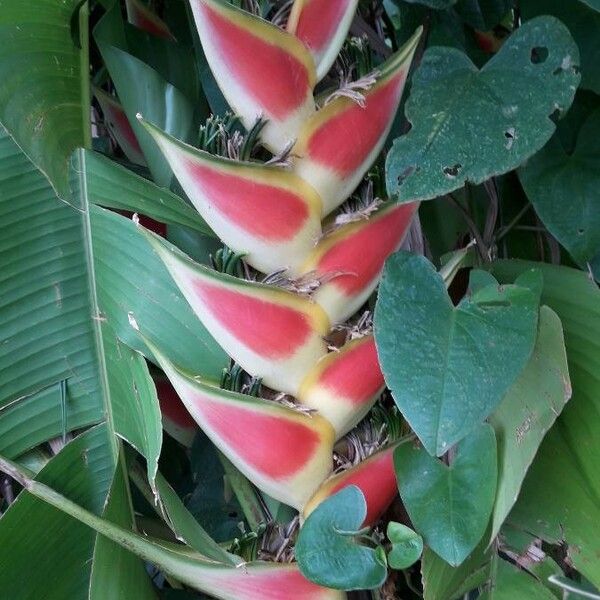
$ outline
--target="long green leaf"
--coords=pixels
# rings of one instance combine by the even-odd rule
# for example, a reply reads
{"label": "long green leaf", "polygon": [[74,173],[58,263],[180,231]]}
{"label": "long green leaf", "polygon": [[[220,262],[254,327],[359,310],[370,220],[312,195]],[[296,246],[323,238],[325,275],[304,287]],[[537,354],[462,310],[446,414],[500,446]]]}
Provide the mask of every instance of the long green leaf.
{"label": "long green leaf", "polygon": [[[547,435],[525,480],[518,502],[509,516],[510,522],[550,542],[557,543],[566,542],[568,555],[577,569],[587,577],[596,587],[600,586],[600,481],[598,469],[600,462],[600,291],[586,273],[568,268],[549,265],[538,265],[544,277],[542,301],[557,313],[563,325],[573,396],[554,426]],[[532,267],[532,263],[521,261],[501,261],[492,265],[492,271],[502,282],[511,281],[522,272]]]}

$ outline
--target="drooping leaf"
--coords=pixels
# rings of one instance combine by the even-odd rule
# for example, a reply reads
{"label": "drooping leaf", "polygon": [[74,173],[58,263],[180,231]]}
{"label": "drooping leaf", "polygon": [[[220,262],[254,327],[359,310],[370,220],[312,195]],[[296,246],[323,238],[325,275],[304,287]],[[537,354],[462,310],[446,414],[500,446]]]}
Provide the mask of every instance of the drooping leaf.
{"label": "drooping leaf", "polygon": [[[89,84],[84,78],[88,74],[87,5],[77,0],[58,2],[51,0],[41,0],[34,2],[16,2],[4,3],[0,12],[0,39],[5,41],[0,49],[0,78],[3,82],[0,91],[0,121],[35,165],[47,176],[55,190],[65,199],[69,198],[68,163],[70,154],[78,146],[91,145],[89,118]],[[71,23],[78,23],[79,40],[72,38]]]}
{"label": "drooping leaf", "polygon": [[600,93],[600,39],[597,33],[600,26],[600,13],[598,9],[598,0],[577,0],[566,3],[559,0],[545,0],[541,3],[537,0],[522,0],[519,5],[522,17],[528,19],[544,14],[550,14],[558,18],[568,27],[578,46],[581,58],[581,87],[593,91],[597,94]]}
{"label": "drooping leaf", "polygon": [[354,486],[349,486],[324,501],[307,519],[300,531],[295,549],[297,561],[303,574],[309,579],[320,585],[342,590],[369,589],[376,588],[383,584],[387,576],[385,554],[359,543],[360,529],[367,513],[366,501],[360,489]]}
{"label": "drooping leaf", "polygon": [[[568,268],[549,265],[535,265],[542,271],[544,282],[542,301],[555,311],[562,321],[573,395],[555,425],[547,435],[526,478],[518,501],[509,516],[509,522],[552,543],[566,542],[567,554],[577,569],[595,585],[600,587],[600,563],[597,558],[600,551],[600,482],[597,465],[600,460],[600,327],[600,291],[586,273]],[[511,281],[535,264],[522,261],[500,261],[493,264],[493,272],[502,282]]]}
{"label": "drooping leaf", "polygon": [[428,50],[413,78],[411,93],[406,105],[406,114],[413,127],[408,134],[397,139],[387,159],[386,174],[388,193],[400,202],[430,199],[460,188],[465,182],[480,183],[493,176],[512,170],[544,145],[556,128],[550,117],[555,110],[566,111],[571,104],[580,79],[578,49],[566,27],[553,17],[541,17],[527,22],[513,33],[500,50],[481,70],[477,69],[466,55],[454,48],[433,48]]}
{"label": "drooping leaf", "polygon": [[475,548],[484,534],[494,503],[497,479],[496,442],[493,429],[487,424],[482,424],[456,446],[456,454],[449,467],[436,458],[429,455],[425,449],[408,444],[401,445],[395,450],[394,461],[400,494],[416,531],[422,535],[426,544],[444,560],[454,566],[460,565]]}
{"label": "drooping leaf", "polygon": [[494,539],[518,496],[522,483],[544,437],[572,395],[561,323],[556,313],[544,305],[540,312],[539,329],[535,348],[529,362],[496,411],[491,415],[489,422],[494,427],[498,444],[498,484],[492,519],[492,529],[490,540]]}
{"label": "drooping leaf", "polygon": [[[139,560],[111,544],[112,558],[107,556],[107,548],[104,541],[99,544],[93,531],[23,491],[0,520],[0,585],[6,598],[42,598],[50,600],[86,600],[113,597],[88,594],[100,584],[128,591],[132,600],[151,600],[154,596],[150,583]],[[132,523],[129,511],[112,492],[115,459],[110,438],[113,434],[104,423],[78,436],[44,467],[37,477],[38,480],[59,490],[98,516],[107,511],[106,517],[119,521],[128,518],[127,527]],[[103,577],[102,570],[110,569],[110,578]],[[105,500],[110,496],[111,500],[105,509]]]}
{"label": "drooping leaf", "polygon": [[17,480],[26,488],[25,497],[32,495],[86,525],[130,552],[157,566],[166,574],[193,589],[207,593],[221,600],[262,600],[278,598],[282,588],[286,590],[286,597],[290,600],[344,600],[344,594],[315,585],[303,577],[296,564],[282,564],[260,561],[245,563],[243,568],[236,568],[211,561],[202,555],[185,546],[164,541],[152,540],[101,517],[72,501],[46,484],[32,480],[27,472],[13,462],[0,457],[1,470]]}
{"label": "drooping leaf", "polygon": [[519,171],[519,176],[527,195],[544,224],[559,242],[566,248],[577,263],[584,266],[600,253],[600,213],[597,192],[600,182],[600,157],[598,153],[598,139],[600,135],[600,109],[593,112],[583,124],[578,134],[576,146],[572,154],[566,153],[556,136],[539,152],[528,161]]}
{"label": "drooping leaf", "polygon": [[388,564],[391,568],[400,570],[408,568],[419,559],[423,551],[423,540],[421,536],[408,527],[400,523],[389,521],[387,528],[387,537],[392,543],[392,548],[387,557]]}
{"label": "drooping leaf", "polygon": [[441,455],[471,431],[494,410],[522,370],[530,356],[535,342],[538,312],[538,298],[528,287],[488,285],[466,297],[455,308],[448,296],[443,280],[425,258],[400,252],[387,259],[375,313],[375,339],[384,376],[398,406],[430,454]]}

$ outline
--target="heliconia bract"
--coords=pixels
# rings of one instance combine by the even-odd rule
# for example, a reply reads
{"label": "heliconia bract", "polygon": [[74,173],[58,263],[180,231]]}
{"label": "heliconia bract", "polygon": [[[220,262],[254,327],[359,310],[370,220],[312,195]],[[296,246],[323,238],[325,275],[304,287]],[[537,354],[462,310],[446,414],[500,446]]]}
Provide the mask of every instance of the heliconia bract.
{"label": "heliconia bract", "polygon": [[106,125],[125,155],[131,162],[142,165],[146,164],[144,156],[136,136],[124,110],[118,100],[101,89],[94,87],[93,92],[98,101],[103,113]]}
{"label": "heliconia bract", "polygon": [[195,435],[198,429],[198,426],[177,394],[169,379],[164,376],[153,376],[161,411],[163,428],[166,432],[183,445],[187,447],[191,447]]}
{"label": "heliconia bract", "polygon": [[170,30],[167,24],[156,15],[144,4],[139,0],[125,0],[128,22],[141,29],[158,37],[173,40],[175,39]]}
{"label": "heliconia bract", "polygon": [[339,351],[330,353],[320,361],[303,382],[298,397],[300,403],[316,410],[334,426],[338,440],[354,427],[369,411],[385,387],[384,379],[380,368],[373,336],[368,335],[361,338],[347,342]]}
{"label": "heliconia bract", "polygon": [[330,325],[326,315],[319,305],[308,299],[283,289],[230,276],[198,264],[160,238],[141,228],[163,262],[195,313],[222,348],[251,375],[262,378],[266,385],[295,396],[303,379],[321,356],[326,354],[327,348],[323,338],[327,333]]}
{"label": "heliconia bract", "polygon": [[367,219],[363,218],[339,227],[329,234],[323,237],[308,257],[303,267],[304,272],[313,273],[324,282],[311,297],[322,306],[332,323],[342,322],[354,313],[369,297],[377,285],[386,259],[391,254],[399,248],[410,226],[413,217],[418,207],[418,203],[384,205]]}
{"label": "heliconia bract", "polygon": [[296,173],[314,187],[321,197],[325,215],[331,212],[349,197],[378,156],[390,130],[398,108],[406,79],[421,32],[420,29],[408,42],[381,66],[376,83],[369,89],[363,92],[364,106],[355,100],[344,96],[337,97],[304,123],[293,150],[296,157],[295,166]]}
{"label": "heliconia bract", "polygon": [[252,162],[242,162],[216,156],[194,148],[170,136],[152,124],[139,119],[156,141],[186,193],[198,211],[223,242],[236,252],[245,254],[245,260],[261,272],[268,273],[286,268],[295,274],[321,234],[321,202],[316,192],[304,181],[288,170]]}
{"label": "heliconia bract", "polygon": [[260,136],[265,145],[275,153],[281,152],[297,137],[299,129],[304,122],[315,110],[313,91],[316,80],[315,64],[307,48],[294,36],[266,21],[221,0],[190,0],[197,28],[207,60],[215,79],[227,101],[248,129],[252,126],[259,116],[269,120]]}
{"label": "heliconia bract", "polygon": [[317,491],[304,508],[303,514],[305,518],[324,500],[349,485],[356,485],[364,494],[367,506],[367,514],[363,523],[363,527],[372,526],[382,515],[397,495],[398,490],[394,466],[393,455],[398,443],[394,443],[387,446],[356,465],[340,473],[329,478]]}
{"label": "heliconia bract", "polygon": [[229,459],[234,465],[260,489],[276,499],[298,509],[302,507],[331,471],[334,436],[333,428],[327,420],[317,415],[312,416],[276,402],[221,389],[184,373],[178,369],[149,341],[145,340],[148,346],[164,371],[193,418],[211,440]]}
{"label": "heliconia bract", "polygon": [[356,11],[358,0],[295,0],[287,24],[287,30],[301,40],[309,49],[315,61],[317,73],[317,79],[320,80],[329,70],[333,64],[344,42]]}

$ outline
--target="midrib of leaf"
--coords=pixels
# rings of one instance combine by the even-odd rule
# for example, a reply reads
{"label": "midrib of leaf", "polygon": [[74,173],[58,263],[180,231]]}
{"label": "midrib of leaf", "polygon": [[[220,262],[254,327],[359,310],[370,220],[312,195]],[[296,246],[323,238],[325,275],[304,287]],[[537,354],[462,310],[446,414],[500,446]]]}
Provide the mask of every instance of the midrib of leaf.
{"label": "midrib of leaf", "polygon": [[[80,209],[82,218],[83,239],[88,278],[91,313],[92,328],[98,363],[98,369],[99,381],[105,412],[107,424],[111,434],[109,443],[114,456],[116,457],[118,452],[118,445],[116,437],[110,395],[110,391],[103,338],[100,324],[102,316],[99,308],[92,241],[86,179],[80,171],[77,175],[82,192],[79,199],[81,203]],[[82,165],[85,166],[85,154],[83,153]]]}
{"label": "midrib of leaf", "polygon": [[82,0],[82,4],[79,8],[79,37],[81,45],[80,60],[81,67],[79,72],[83,75],[80,79],[82,114],[83,128],[82,126],[84,148],[92,148],[91,129],[91,101],[90,82],[88,77],[90,60],[89,51],[89,6],[87,0]]}

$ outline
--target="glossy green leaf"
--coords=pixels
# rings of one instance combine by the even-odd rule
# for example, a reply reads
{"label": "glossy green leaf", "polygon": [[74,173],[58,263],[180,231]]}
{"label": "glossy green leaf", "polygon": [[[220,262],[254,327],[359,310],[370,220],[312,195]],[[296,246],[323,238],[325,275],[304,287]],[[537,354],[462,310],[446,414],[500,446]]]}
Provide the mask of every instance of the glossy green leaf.
{"label": "glossy green leaf", "polygon": [[424,257],[399,252],[393,255],[386,264],[375,311],[375,336],[380,361],[386,382],[398,407],[430,454],[441,455],[472,430],[495,409],[524,367],[533,349],[536,335],[538,308],[536,295],[526,287],[489,285],[464,298],[457,307],[453,306],[441,277]]}
{"label": "glossy green leaf", "polygon": [[522,17],[527,20],[542,14],[546,15],[550,14],[561,20],[568,28],[577,43],[580,52],[581,62],[581,87],[600,94],[600,37],[598,33],[600,26],[600,13],[598,9],[598,0],[574,0],[567,2],[560,0],[520,0],[519,5]]}
{"label": "glossy green leaf", "polygon": [[[526,478],[518,501],[509,516],[510,523],[553,543],[566,542],[567,553],[576,568],[596,586],[600,587],[600,479],[597,466],[600,462],[600,292],[587,273],[568,268],[549,265],[539,265],[544,279],[542,302],[554,310],[561,319],[563,325],[573,396],[563,411],[556,424],[547,435]],[[535,263],[519,261],[501,261],[492,265],[492,273],[502,281],[512,281],[522,272],[531,268]]]}
{"label": "glossy green leaf", "polygon": [[566,27],[553,17],[540,17],[524,24],[506,41],[499,52],[479,71],[466,55],[456,49],[435,47],[427,51],[419,68],[413,76],[411,94],[406,104],[406,114],[413,127],[408,134],[397,139],[387,159],[386,176],[388,193],[400,202],[430,199],[462,187],[465,182],[481,183],[491,177],[514,169],[543,146],[556,128],[550,117],[557,109],[564,113],[571,104],[580,78],[578,70],[579,56],[577,47]]}
{"label": "glossy green leaf", "polygon": [[574,581],[563,576],[554,575],[549,578],[550,583],[560,590],[564,596],[565,593],[569,595],[574,594],[578,598],[588,598],[594,600],[600,600],[600,593],[596,590],[589,589],[589,586]]}
{"label": "glossy green leaf", "polygon": [[302,572],[309,580],[324,586],[342,590],[373,589],[382,585],[387,577],[385,554],[375,549],[360,544],[358,539],[363,532],[359,531],[366,516],[366,502],[360,489],[355,486],[348,486],[321,503],[309,516],[300,531],[295,549],[296,558]]}
{"label": "glossy green leaf", "polygon": [[459,0],[456,5],[456,10],[464,21],[472,27],[476,29],[486,31],[492,29],[495,25],[499,24],[508,13],[514,4],[514,0]]}
{"label": "glossy green leaf", "polygon": [[444,10],[456,4],[457,0],[404,0],[410,4],[419,4],[435,10]]}
{"label": "glossy green leaf", "polygon": [[[88,70],[87,19],[87,5],[77,0],[37,0],[33,2],[3,2],[0,11],[0,38],[3,42],[0,48],[0,121],[35,165],[47,176],[56,191],[65,199],[69,197],[68,174],[68,162],[70,154],[77,146],[90,145],[89,120],[89,84],[86,78]],[[78,24],[82,43],[78,48],[78,41],[72,37],[71,25]]]}
{"label": "glossy green leaf", "polygon": [[416,562],[420,557],[423,551],[423,541],[422,537],[410,528],[400,523],[389,521],[387,528],[387,537],[392,543],[392,547],[387,556],[387,562],[391,568],[399,570],[406,569]]}
{"label": "glossy green leaf", "polygon": [[[23,491],[0,520],[0,585],[3,597],[26,600],[65,600],[116,599],[124,597],[108,593],[104,596],[90,595],[91,589],[100,584],[116,589],[131,590],[128,600],[147,600],[154,597],[149,581],[139,560],[120,551],[107,557],[106,546],[98,545],[97,537],[93,531],[54,508]],[[104,513],[108,518],[120,520],[130,511],[115,499],[111,499],[105,509],[105,502],[113,485],[115,460],[110,439],[113,435],[104,424],[93,428],[76,438],[45,466],[39,474],[38,480],[59,490],[96,515]],[[108,567],[110,571],[108,579],[100,572]]]}
{"label": "glossy green leaf", "polygon": [[428,454],[425,449],[408,444],[399,445],[394,454],[394,461],[401,497],[415,528],[423,537],[427,545],[448,563],[454,566],[460,565],[475,548],[484,534],[492,509],[496,492],[497,470],[496,443],[493,429],[484,423],[456,446],[456,454],[449,466]]}
{"label": "glossy green leaf", "polygon": [[98,153],[84,150],[74,154],[71,160],[71,169],[76,172],[81,169],[81,175],[85,182],[90,202],[103,207],[140,213],[161,222],[184,226],[207,235],[215,235],[196,210],[181,198],[168,190],[160,187]]}
{"label": "glossy green leaf", "polygon": [[600,12],[600,0],[579,0],[595,10],[596,11]]}
{"label": "glossy green leaf", "polygon": [[567,249],[575,261],[584,266],[600,252],[600,213],[597,192],[600,185],[600,155],[598,151],[598,140],[600,136],[600,108],[590,115],[579,130],[575,149],[572,154],[567,154],[556,136],[538,153],[527,162],[519,171],[519,177],[527,194],[541,220],[558,241]]}
{"label": "glossy green leaf", "polygon": [[529,362],[496,411],[491,415],[489,422],[494,427],[498,444],[498,484],[492,519],[493,524],[490,539],[494,539],[518,496],[526,474],[544,437],[571,396],[571,389],[562,326],[559,318],[550,308],[543,306],[540,312],[539,329],[535,348]]}

